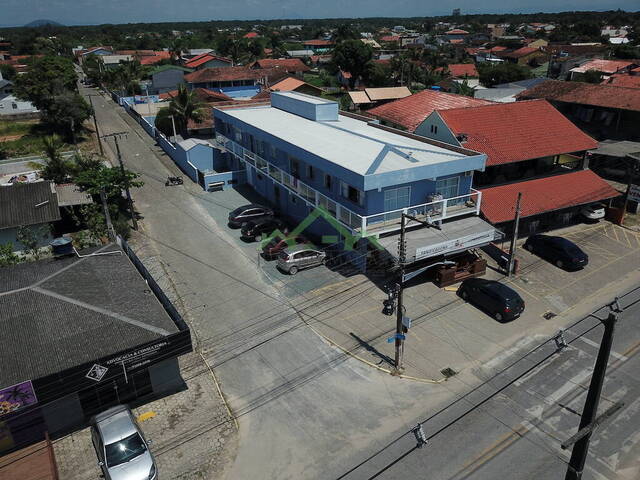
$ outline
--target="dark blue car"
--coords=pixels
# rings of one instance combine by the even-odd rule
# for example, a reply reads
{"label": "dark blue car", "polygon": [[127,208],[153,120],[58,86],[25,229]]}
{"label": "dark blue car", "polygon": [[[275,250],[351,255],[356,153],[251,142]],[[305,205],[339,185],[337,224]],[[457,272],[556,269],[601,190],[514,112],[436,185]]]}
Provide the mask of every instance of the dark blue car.
{"label": "dark blue car", "polygon": [[560,268],[570,270],[576,270],[584,268],[588,263],[588,255],[572,242],[564,238],[556,236],[540,235],[533,235],[528,238],[524,245],[525,249],[554,264]]}

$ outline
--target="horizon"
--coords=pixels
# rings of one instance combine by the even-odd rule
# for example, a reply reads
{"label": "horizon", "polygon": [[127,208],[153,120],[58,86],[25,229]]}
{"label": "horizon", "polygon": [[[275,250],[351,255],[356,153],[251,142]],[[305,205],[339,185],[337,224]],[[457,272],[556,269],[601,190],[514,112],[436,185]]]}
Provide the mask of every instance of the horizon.
{"label": "horizon", "polygon": [[[440,2],[437,6],[426,5],[420,0],[399,0],[392,4],[384,0],[355,0],[350,4],[349,12],[365,11],[371,14],[366,16],[343,16],[342,2],[338,0],[327,0],[321,5],[305,0],[302,6],[295,0],[218,0],[215,5],[206,3],[206,0],[186,0],[178,5],[168,0],[140,0],[134,3],[126,3],[122,0],[114,0],[108,3],[99,3],[95,0],[60,0],[43,5],[39,0],[9,0],[4,8],[5,18],[13,18],[10,23],[2,24],[0,28],[18,28],[39,20],[53,21],[69,27],[158,23],[207,22],[213,21],[240,22],[323,20],[382,18],[414,18],[451,16],[453,8],[461,8],[461,15],[493,15],[552,14],[572,12],[600,12],[621,10],[625,12],[634,13],[639,12],[637,0],[572,0],[564,3],[561,8],[556,8],[557,3],[550,0],[544,0],[534,3],[521,0],[512,1],[507,9],[500,8],[505,4],[496,0],[489,0],[481,10],[470,0]],[[243,15],[239,12],[254,12],[250,15]],[[192,15],[190,9],[201,13]]]}

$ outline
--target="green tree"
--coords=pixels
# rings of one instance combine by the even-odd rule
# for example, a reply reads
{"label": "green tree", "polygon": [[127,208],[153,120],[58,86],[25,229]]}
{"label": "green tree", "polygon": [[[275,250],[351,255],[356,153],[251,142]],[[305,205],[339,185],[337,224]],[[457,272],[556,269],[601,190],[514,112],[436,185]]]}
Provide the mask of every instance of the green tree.
{"label": "green tree", "polygon": [[72,63],[68,58],[48,56],[36,59],[27,73],[18,76],[15,81],[15,86],[14,93],[18,98],[29,101],[35,105],[39,110],[46,111],[52,102],[54,97],[61,94],[65,91],[77,91],[77,76]]}
{"label": "green tree", "polygon": [[465,96],[474,97],[476,89],[475,87],[471,87],[468,83],[467,79],[464,79],[462,83],[458,83],[457,92],[459,94]]}
{"label": "green tree", "polygon": [[162,108],[158,113],[156,117],[155,124],[165,135],[172,135],[172,131],[171,116],[173,116],[177,133],[181,134],[185,139],[188,134],[188,122],[191,121],[198,123],[203,121],[206,113],[205,105],[198,98],[195,92],[187,89],[184,85],[180,85],[177,93],[170,102],[168,107]]}
{"label": "green tree", "polygon": [[391,68],[389,66],[372,62],[368,71],[366,77],[368,87],[384,87],[393,86],[393,81]]}
{"label": "green tree", "polygon": [[359,40],[347,40],[337,44],[333,50],[332,62],[335,67],[347,72],[351,73],[350,87],[353,88],[357,79],[366,75],[370,68],[373,56],[373,51],[371,46],[365,44]]}
{"label": "green tree", "polygon": [[92,111],[90,106],[81,95],[73,91],[66,91],[53,97],[51,102],[41,115],[44,122],[57,127],[58,131],[64,131],[70,141],[75,142],[75,137],[78,132],[83,129],[83,123],[90,118]]}
{"label": "green tree", "polygon": [[44,179],[52,181],[57,184],[67,183],[73,172],[73,164],[67,160],[62,156],[61,151],[63,143],[58,135],[51,135],[43,138],[44,153],[47,158],[45,166],[41,171],[41,174]]}
{"label": "green tree", "polygon": [[121,193],[126,187],[133,188],[141,187],[144,183],[139,180],[139,174],[125,169],[124,174],[119,167],[107,167],[101,164],[99,167],[78,172],[74,179],[75,183],[83,190],[93,195],[99,195],[103,188],[107,197],[111,199],[121,197]]}
{"label": "green tree", "polygon": [[14,80],[17,75],[17,71],[16,70],[12,65],[4,64],[0,64],[0,75],[1,73],[3,79],[8,80]]}
{"label": "green tree", "polygon": [[50,226],[48,225],[30,226],[20,226],[17,231],[16,238],[24,247],[24,251],[27,255],[31,255],[35,260],[39,260],[42,254],[40,245],[42,241],[48,237],[50,233]]}
{"label": "green tree", "polygon": [[15,264],[19,262],[19,258],[14,252],[12,243],[9,242],[4,244],[0,244],[0,267],[9,266]]}
{"label": "green tree", "polygon": [[479,79],[482,84],[487,87],[491,87],[495,85],[523,80],[531,77],[531,72],[527,67],[520,65],[506,62],[495,65],[491,65],[489,62],[479,63],[477,67],[479,75]]}
{"label": "green tree", "polygon": [[338,26],[335,32],[332,37],[333,41],[337,43],[347,40],[360,39],[360,35],[352,25],[348,23],[343,23]]}
{"label": "green tree", "polygon": [[599,84],[602,80],[602,76],[601,72],[594,70],[588,70],[578,77],[577,80],[578,81],[586,83]]}

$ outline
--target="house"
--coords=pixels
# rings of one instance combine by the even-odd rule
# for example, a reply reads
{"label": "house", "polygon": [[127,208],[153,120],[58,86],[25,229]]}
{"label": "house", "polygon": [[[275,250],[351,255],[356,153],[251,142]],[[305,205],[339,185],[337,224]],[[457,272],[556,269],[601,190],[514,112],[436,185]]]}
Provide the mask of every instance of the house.
{"label": "house", "polygon": [[387,36],[382,36],[380,39],[381,42],[386,43],[399,43],[401,39],[402,38],[398,35],[385,35]]}
{"label": "house", "polygon": [[424,124],[426,118],[435,110],[441,110],[449,108],[458,108],[476,106],[489,104],[490,102],[460,95],[446,93],[428,89],[395,101],[366,110],[367,115],[379,120],[384,124],[395,128],[399,128],[418,135],[429,127]]}
{"label": "house", "polygon": [[543,58],[547,57],[546,53],[535,47],[522,47],[512,51],[504,51],[496,54],[501,58],[513,63],[516,63],[522,65],[536,66],[543,62]]}
{"label": "house", "polygon": [[361,38],[361,41],[365,44],[370,46],[374,49],[380,49],[381,47],[380,45],[375,39],[371,38]]}
{"label": "house", "polygon": [[554,80],[547,80],[522,92],[517,96],[518,100],[542,98],[547,100],[566,116],[583,130],[598,139],[611,138],[615,139],[640,140],[640,132],[637,126],[640,124],[640,89],[611,85],[602,85],[579,82],[566,82]]}
{"label": "house", "polygon": [[211,68],[230,67],[233,65],[233,61],[227,58],[214,55],[210,53],[203,53],[192,58],[185,62],[184,61],[183,67],[195,70],[201,70],[207,68]]}
{"label": "house", "polygon": [[353,107],[360,109],[361,108],[367,108],[391,101],[407,97],[411,95],[411,91],[405,86],[400,87],[392,87],[366,88],[362,91],[353,91],[347,92],[351,100]]}
{"label": "house", "polygon": [[597,147],[597,142],[582,132],[544,99],[444,110],[436,110],[426,119],[429,129],[423,134],[429,138],[445,142],[452,145],[486,153],[487,159],[484,171],[474,173],[474,184],[483,194],[481,210],[484,217],[493,224],[503,227],[514,219],[515,196],[521,191],[523,200],[521,231],[531,233],[576,221],[581,206],[614,197],[619,194],[587,167],[586,151]]}
{"label": "house", "polygon": [[105,69],[112,70],[116,68],[123,62],[127,62],[135,60],[135,57],[132,55],[116,54],[118,55],[105,55],[101,56],[102,65],[103,65]]}
{"label": "house", "polygon": [[323,53],[329,50],[333,47],[335,43],[331,40],[319,39],[308,40],[303,42],[303,46],[307,49],[311,50],[315,53]]}
{"label": "house", "polygon": [[624,74],[614,74],[609,77],[601,82],[602,85],[607,85],[624,87],[633,88],[640,88],[640,75]]}
{"label": "house", "polygon": [[[265,85],[270,82],[276,81],[287,75],[285,71],[278,69],[254,69],[244,66],[234,66],[236,67],[218,68],[205,68],[185,75],[185,80],[191,89],[200,87],[210,89],[217,89],[227,87],[256,87],[262,84]],[[257,93],[259,89],[258,87],[253,94]]]}
{"label": "house", "polygon": [[260,37],[259,33],[252,31],[253,32],[249,32],[244,35],[243,34],[243,38],[248,39],[255,39],[260,38]]}
{"label": "house", "polygon": [[570,79],[575,81],[583,78],[584,74],[591,71],[598,72],[602,75],[611,75],[617,73],[625,73],[639,66],[638,61],[620,60],[613,60],[595,59],[586,62],[577,67],[572,68],[570,71]]}
{"label": "house", "polygon": [[24,247],[18,240],[18,233],[21,227],[27,227],[36,233],[39,247],[47,246],[52,239],[50,224],[61,219],[56,191],[52,182],[42,181],[27,183],[15,183],[9,186],[0,186],[0,231],[0,245],[10,244],[14,251],[21,251]]}
{"label": "house", "polygon": [[450,43],[453,43],[450,41],[455,40],[460,40],[464,41],[467,37],[469,33],[470,32],[460,29],[455,28],[445,32],[443,35],[445,40],[446,40]]}
{"label": "house", "polygon": [[246,169],[246,183],[295,224],[302,224],[306,236],[319,239],[333,236],[330,243],[342,245],[345,258],[363,270],[367,270],[367,258],[371,244],[365,237],[380,237],[395,245],[400,230],[399,213],[404,210],[432,222],[441,222],[441,229],[431,228],[421,229],[408,240],[408,261],[437,258],[443,255],[493,241],[498,233],[477,216],[481,200],[471,187],[473,170],[484,168],[485,155],[462,148],[450,146],[369,122],[365,117],[340,113],[336,102],[291,92],[271,92],[271,106],[214,109],[215,129],[219,155],[224,155],[233,170]]}
{"label": "house", "polygon": [[177,89],[179,85],[184,84],[184,75],[194,71],[191,69],[175,65],[164,65],[154,69],[150,73],[152,81],[152,89],[154,93],[162,93]]}
{"label": "house", "polygon": [[325,92],[320,88],[293,77],[287,77],[270,86],[269,91],[293,91],[309,95],[320,96]]}
{"label": "house", "polygon": [[547,47],[549,43],[547,40],[540,38],[536,39],[529,39],[525,40],[526,46],[528,47],[540,49],[544,47]]}
{"label": "house", "polygon": [[299,58],[289,58],[287,59],[261,59],[256,61],[251,67],[255,69],[270,69],[277,68],[282,70],[289,74],[302,78],[303,74],[311,70],[308,66],[303,63]]}
{"label": "house", "polygon": [[497,85],[491,88],[477,90],[474,95],[474,98],[478,98],[488,100],[495,102],[504,103],[515,102],[518,94],[546,80],[545,78],[533,78],[529,79]]}
{"label": "house", "polygon": [[445,67],[441,67],[435,70],[441,72],[448,70],[451,77],[456,78],[476,78],[479,76],[476,67],[472,62],[467,64],[450,64]]}
{"label": "house", "polygon": [[118,404],[140,405],[186,389],[177,358],[192,350],[189,328],[167,297],[124,241],[119,239],[118,243],[83,251],[59,258],[22,263],[0,269],[0,293],[2,300],[2,334],[0,338],[0,399],[11,406],[0,411],[3,428],[3,441],[0,445],[0,455],[43,440],[46,432],[55,437],[85,428],[92,416]]}
{"label": "house", "polygon": [[[234,99],[220,92],[203,88],[198,87],[193,89],[193,91],[196,95],[199,100],[204,103],[211,103],[232,101]],[[179,92],[178,89],[159,94],[160,101],[170,101],[174,97],[178,95]]]}
{"label": "house", "polygon": [[137,57],[141,64],[142,65],[154,65],[163,61],[167,61],[171,59],[171,52],[167,51],[154,51],[152,55],[146,55]]}

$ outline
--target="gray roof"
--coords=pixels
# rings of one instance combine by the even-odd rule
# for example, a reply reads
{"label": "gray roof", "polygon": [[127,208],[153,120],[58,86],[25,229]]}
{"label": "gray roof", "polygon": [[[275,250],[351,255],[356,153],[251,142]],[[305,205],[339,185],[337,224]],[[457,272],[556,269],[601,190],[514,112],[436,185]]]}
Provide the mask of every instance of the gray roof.
{"label": "gray roof", "polygon": [[0,377],[0,387],[48,375],[130,349],[142,344],[162,338],[179,330],[126,255],[115,244],[100,248],[100,252],[115,251],[121,253],[80,258],[76,256],[25,263],[0,269]]}
{"label": "gray roof", "polygon": [[496,85],[495,88],[521,88],[526,89],[531,88],[536,85],[545,81],[549,78],[541,77],[534,78],[528,79],[507,83]]}
{"label": "gray roof", "polygon": [[65,184],[55,185],[59,206],[62,207],[66,206],[83,205],[93,203],[91,195],[86,192],[81,191],[77,185],[71,183]]}
{"label": "gray roof", "polygon": [[516,102],[515,96],[520,93],[526,89],[522,87],[518,87],[516,88],[490,88],[477,90],[474,94],[475,98],[499,102],[503,103]]}
{"label": "gray roof", "polygon": [[635,157],[640,154],[640,142],[608,140],[605,140],[598,143],[598,148],[590,151],[592,153],[596,154],[621,158],[630,155]]}
{"label": "gray roof", "polygon": [[8,85],[12,85],[13,83],[11,81],[4,79],[0,79],[0,88],[2,88]]}
{"label": "gray roof", "polygon": [[44,181],[45,182],[17,183],[10,186],[0,186],[0,230],[14,227],[46,223],[61,219],[60,215],[57,197],[52,182]]}

